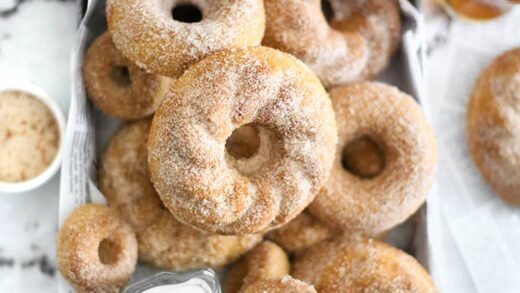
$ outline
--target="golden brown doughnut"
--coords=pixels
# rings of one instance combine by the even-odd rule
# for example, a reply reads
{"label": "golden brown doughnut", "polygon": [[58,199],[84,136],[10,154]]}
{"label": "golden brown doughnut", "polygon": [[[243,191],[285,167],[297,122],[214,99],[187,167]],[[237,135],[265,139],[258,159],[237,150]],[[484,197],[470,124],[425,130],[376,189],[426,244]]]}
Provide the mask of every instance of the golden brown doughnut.
{"label": "golden brown doughnut", "polygon": [[294,219],[281,227],[269,232],[266,237],[280,246],[289,253],[299,253],[308,248],[330,237],[334,234],[328,227],[314,219],[308,212],[304,211]]}
{"label": "golden brown doughnut", "polygon": [[224,293],[234,293],[239,292],[241,288],[244,288],[258,281],[281,277],[288,274],[290,271],[290,265],[288,257],[281,247],[269,241],[264,241],[256,246],[256,247],[233,265],[230,269],[223,285]]}
{"label": "golden brown doughnut", "polygon": [[153,113],[159,105],[166,93],[168,88],[171,84],[172,80],[161,76],[148,74],[139,68],[117,51],[111,39],[109,34],[105,32],[95,40],[91,47],[87,50],[82,68],[84,83],[87,93],[96,107],[105,113],[115,117],[127,120],[132,120],[145,117]]}
{"label": "golden brown doughnut", "polygon": [[[152,181],[166,207],[181,221],[201,229],[218,233],[239,235],[267,231],[288,222],[299,214],[313,199],[328,177],[333,158],[337,136],[333,109],[326,93],[316,76],[302,63],[292,56],[267,47],[252,47],[221,51],[196,64],[177,80],[154,116],[148,143],[150,168]],[[252,157],[236,159],[227,153],[225,147],[226,141],[235,129],[252,123],[259,131],[260,143],[257,151]]]}
{"label": "golden brown doughnut", "polygon": [[257,243],[261,240],[261,235],[228,236],[199,231],[179,222],[167,211],[163,211],[161,216],[147,228],[137,232],[140,255],[139,253],[140,260],[161,268],[172,271],[183,271],[191,269],[197,269],[209,267],[214,268],[220,268],[232,262],[252,248]]}
{"label": "golden brown doughnut", "polygon": [[147,165],[147,156],[146,143],[151,120],[145,119],[124,126],[113,137],[102,159],[100,167],[99,182],[100,189],[107,199],[110,206],[117,210],[121,215],[136,230],[139,247],[139,259],[158,267],[169,270],[184,270],[207,267],[220,267],[233,261],[246,252],[262,239],[259,235],[247,235],[242,237],[230,236],[224,236],[198,231],[177,221],[163,206],[152,185]]}
{"label": "golden brown doughnut", "polygon": [[[327,226],[339,230],[373,236],[379,235],[405,220],[417,210],[423,202],[434,178],[437,160],[435,138],[432,130],[417,103],[410,96],[400,92],[397,88],[376,82],[366,82],[337,88],[329,92],[336,114],[339,141],[336,151],[336,156],[329,181],[309,207],[311,214]],[[360,154],[369,159],[359,160]],[[362,146],[370,146],[361,151]],[[345,148],[347,155],[343,156]]]}
{"label": "golden brown doughnut", "polygon": [[[107,5],[107,15],[108,27],[117,48],[126,56],[140,67],[149,72],[171,77],[176,77],[182,74],[188,67],[210,54],[227,48],[252,46],[259,45],[264,34],[265,28],[265,14],[262,0],[181,0],[159,1],[137,0],[108,0]],[[175,8],[190,6],[200,14],[200,19],[183,19],[175,17]]]}
{"label": "golden brown doughnut", "polygon": [[439,292],[428,274],[424,269],[414,258],[400,250],[378,241],[370,239],[348,239],[340,237],[333,240],[327,240],[307,250],[300,256],[295,261],[292,273],[293,276],[315,286],[316,290],[321,293],[338,292],[352,293],[363,292],[400,293],[435,293]]}
{"label": "golden brown doughnut", "polygon": [[57,237],[57,260],[59,269],[64,278],[79,292],[119,292],[127,283],[135,269],[137,260],[137,244],[135,235],[130,226],[118,217],[117,213],[108,207],[94,204],[86,204],[73,211],[62,225]]}
{"label": "golden brown doughnut", "polygon": [[386,67],[395,51],[399,47],[401,36],[401,26],[399,5],[397,0],[329,0],[335,15],[331,20],[330,26],[340,31],[347,32],[358,32],[364,37],[367,42],[369,55],[368,62],[364,68],[358,80],[373,79]]}
{"label": "golden brown doughnut", "polygon": [[467,122],[469,148],[474,161],[486,181],[504,200],[512,204],[520,205],[520,75],[520,48],[516,48],[503,54],[495,59],[482,73],[475,86],[468,105]]}
{"label": "golden brown doughnut", "polygon": [[258,281],[246,287],[239,292],[241,293],[317,293],[313,286],[287,275],[281,278],[265,280]]}
{"label": "golden brown doughnut", "polygon": [[266,33],[262,44],[293,54],[314,70],[326,87],[330,87],[374,77],[385,67],[398,45],[400,36],[400,20],[398,3],[394,0],[329,0],[332,15],[329,22],[322,13],[321,0],[289,0],[285,1],[273,0],[265,0],[266,17]]}

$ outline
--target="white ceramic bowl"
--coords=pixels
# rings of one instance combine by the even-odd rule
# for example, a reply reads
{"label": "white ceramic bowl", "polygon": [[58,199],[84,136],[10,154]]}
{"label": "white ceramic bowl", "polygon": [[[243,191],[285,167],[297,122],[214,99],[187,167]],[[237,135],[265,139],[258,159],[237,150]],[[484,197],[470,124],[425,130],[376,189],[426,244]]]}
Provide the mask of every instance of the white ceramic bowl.
{"label": "white ceramic bowl", "polygon": [[65,131],[65,118],[64,114],[55,100],[50,97],[43,89],[29,82],[21,80],[0,80],[0,92],[11,90],[17,90],[31,94],[36,98],[43,102],[50,110],[56,120],[59,130],[60,137],[59,146],[56,156],[47,168],[39,175],[26,181],[13,183],[9,182],[0,182],[0,192],[11,193],[15,193],[22,192],[34,189],[49,181],[59,168],[61,164],[61,160]]}

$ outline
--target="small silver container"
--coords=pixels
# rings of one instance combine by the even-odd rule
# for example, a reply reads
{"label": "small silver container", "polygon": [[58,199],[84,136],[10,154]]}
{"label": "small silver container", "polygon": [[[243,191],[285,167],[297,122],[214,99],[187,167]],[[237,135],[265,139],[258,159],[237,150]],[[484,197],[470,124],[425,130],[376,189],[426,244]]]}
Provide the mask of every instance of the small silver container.
{"label": "small silver container", "polygon": [[218,277],[214,271],[210,269],[204,269],[180,273],[162,272],[146,279],[133,284],[125,289],[124,293],[138,293],[145,292],[156,293],[177,292],[181,293],[185,292],[190,293],[221,293],[220,283]]}

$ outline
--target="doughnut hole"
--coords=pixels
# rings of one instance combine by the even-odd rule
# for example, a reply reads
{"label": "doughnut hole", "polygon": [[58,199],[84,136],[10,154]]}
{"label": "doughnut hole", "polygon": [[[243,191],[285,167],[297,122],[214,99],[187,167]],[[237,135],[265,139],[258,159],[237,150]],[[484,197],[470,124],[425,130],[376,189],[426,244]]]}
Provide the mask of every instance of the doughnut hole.
{"label": "doughnut hole", "polygon": [[127,87],[131,85],[132,81],[129,70],[127,66],[113,66],[111,72],[110,71],[110,76],[113,82],[122,87]]}
{"label": "doughnut hole", "polygon": [[386,164],[384,152],[380,145],[368,136],[362,136],[348,143],[344,148],[342,152],[341,160],[343,168],[354,175],[364,179],[372,179],[382,172]]}
{"label": "doughnut hole", "polygon": [[116,263],[117,263],[119,257],[120,249],[119,245],[115,242],[108,238],[104,238],[99,244],[98,251],[98,256],[101,263],[105,265],[112,265]]}
{"label": "doughnut hole", "polygon": [[234,168],[240,173],[247,176],[258,172],[273,160],[273,141],[274,137],[272,132],[263,126],[250,123],[241,126],[233,131],[226,141],[225,145],[227,162],[229,166]]}
{"label": "doughnut hole", "polygon": [[183,4],[179,4],[175,5],[172,9],[172,18],[177,21],[187,23],[196,23],[202,21],[203,15],[201,10],[197,5],[184,3]]}
{"label": "doughnut hole", "polygon": [[260,139],[259,135],[258,130],[253,124],[246,124],[234,130],[231,136],[227,139],[226,144],[226,149],[229,155],[236,159],[250,158],[258,151],[260,144]]}
{"label": "doughnut hole", "polygon": [[322,0],[321,2],[321,6],[322,12],[327,22],[330,22],[331,20],[334,16],[334,12],[331,4],[329,0]]}

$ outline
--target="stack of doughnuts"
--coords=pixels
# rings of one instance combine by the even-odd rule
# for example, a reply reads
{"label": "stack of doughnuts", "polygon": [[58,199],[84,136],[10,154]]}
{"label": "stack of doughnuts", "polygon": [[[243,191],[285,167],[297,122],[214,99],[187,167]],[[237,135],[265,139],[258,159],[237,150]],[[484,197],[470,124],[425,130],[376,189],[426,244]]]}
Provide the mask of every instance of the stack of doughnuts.
{"label": "stack of doughnuts", "polygon": [[99,36],[86,51],[83,67],[83,79],[86,91],[94,106],[106,114],[126,121],[111,139],[99,165],[98,187],[107,200],[109,207],[87,204],[74,211],[60,229],[57,251],[59,267],[63,276],[80,292],[120,292],[130,278],[138,260],[163,270],[180,271],[203,268],[224,269],[224,292],[366,292],[437,292],[428,275],[410,255],[370,238],[380,236],[407,219],[420,207],[433,180],[436,162],[436,153],[433,132],[413,98],[391,86],[372,81],[385,67],[399,44],[400,20],[397,1],[377,0],[336,1],[270,0],[186,0],[180,1],[108,0],[106,8],[108,31]]}

